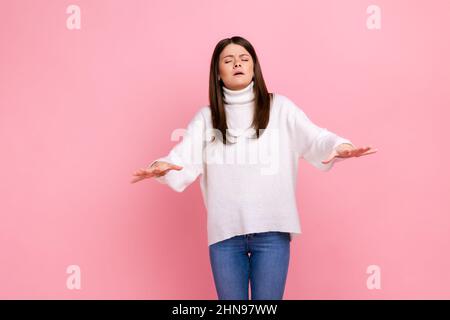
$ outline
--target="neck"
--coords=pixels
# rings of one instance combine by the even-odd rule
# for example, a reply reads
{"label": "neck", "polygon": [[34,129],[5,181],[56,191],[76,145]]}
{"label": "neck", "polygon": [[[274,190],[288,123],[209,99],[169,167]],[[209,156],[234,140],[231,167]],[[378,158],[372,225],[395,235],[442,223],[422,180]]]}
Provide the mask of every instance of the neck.
{"label": "neck", "polygon": [[255,97],[253,88],[254,86],[254,81],[250,81],[252,82],[244,88],[242,89],[237,90],[233,90],[229,89],[222,85],[223,93],[224,104],[230,106],[236,106],[248,104],[254,102]]}

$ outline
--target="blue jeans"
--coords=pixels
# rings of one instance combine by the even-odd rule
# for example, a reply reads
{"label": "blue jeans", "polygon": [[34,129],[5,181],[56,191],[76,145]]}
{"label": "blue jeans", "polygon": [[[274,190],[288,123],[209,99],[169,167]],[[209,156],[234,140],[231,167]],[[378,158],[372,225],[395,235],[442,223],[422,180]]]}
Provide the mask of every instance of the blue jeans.
{"label": "blue jeans", "polygon": [[216,289],[219,300],[249,300],[249,280],[250,282],[252,300],[281,300],[283,296],[288,270],[290,251],[290,243],[291,241],[289,232],[270,231],[270,232],[255,233],[240,235],[221,241],[215,243],[209,246],[209,255]]}

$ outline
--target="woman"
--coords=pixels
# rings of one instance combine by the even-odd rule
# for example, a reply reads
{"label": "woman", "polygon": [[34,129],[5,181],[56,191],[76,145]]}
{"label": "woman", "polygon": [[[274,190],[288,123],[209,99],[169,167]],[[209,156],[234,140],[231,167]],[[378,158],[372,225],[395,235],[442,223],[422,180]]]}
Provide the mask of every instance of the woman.
{"label": "woman", "polygon": [[244,38],[237,36],[220,41],[216,46],[211,60],[209,86],[209,105],[201,108],[188,125],[182,141],[175,145],[168,155],[152,162],[147,168],[136,171],[133,182],[152,177],[180,193],[201,175],[200,185],[208,216],[207,223],[210,260],[217,292],[219,299],[249,300],[248,286],[250,281],[251,299],[282,299],[289,265],[290,243],[293,237],[301,233],[295,197],[298,158],[302,158],[321,170],[328,171],[335,162],[376,152],[370,147],[355,147],[350,141],[314,124],[298,106],[285,96],[268,92],[266,87],[257,55],[252,45]]}

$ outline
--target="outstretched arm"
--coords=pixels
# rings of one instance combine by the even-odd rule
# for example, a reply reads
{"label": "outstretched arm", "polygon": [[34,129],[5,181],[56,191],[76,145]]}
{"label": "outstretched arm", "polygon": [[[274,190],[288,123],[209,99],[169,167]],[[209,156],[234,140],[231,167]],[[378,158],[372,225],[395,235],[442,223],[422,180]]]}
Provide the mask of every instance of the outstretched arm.
{"label": "outstretched arm", "polygon": [[330,170],[335,162],[344,160],[350,157],[355,157],[376,152],[369,147],[357,148],[353,145],[351,141],[332,132],[325,128],[319,126],[309,119],[305,112],[289,99],[285,99],[286,106],[288,110],[288,126],[295,151],[305,160],[320,170],[325,171]]}
{"label": "outstretched arm", "polygon": [[175,145],[166,156],[156,159],[149,164],[146,169],[143,169],[137,173],[153,176],[159,182],[167,185],[175,191],[181,192],[194,181],[203,171],[203,154],[205,125],[205,120],[201,109],[197,112],[184,131],[182,140]]}

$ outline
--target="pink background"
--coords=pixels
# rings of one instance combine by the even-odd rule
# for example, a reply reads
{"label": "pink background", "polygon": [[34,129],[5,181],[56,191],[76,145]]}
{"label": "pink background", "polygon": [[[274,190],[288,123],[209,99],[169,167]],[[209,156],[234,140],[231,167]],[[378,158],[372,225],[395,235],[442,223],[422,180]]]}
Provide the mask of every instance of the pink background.
{"label": "pink background", "polygon": [[[0,298],[121,299],[217,299],[207,249],[206,220],[198,179],[181,194],[151,179],[130,185],[133,171],[166,154],[175,143],[169,139],[172,130],[184,127],[199,108],[208,104],[208,71],[213,48],[220,39],[238,34],[248,39],[256,48],[269,91],[285,94],[299,105],[314,122],[352,140],[358,146],[370,145],[380,150],[375,154],[339,162],[330,172],[320,172],[302,159],[300,163],[298,197],[303,234],[294,240],[284,299],[387,299],[450,298],[450,196],[450,179],[448,139],[450,96],[449,1],[360,1],[233,1],[101,0],[92,1],[8,0],[0,3],[0,140],[1,144],[0,225]],[[81,30],[66,29],[67,5],[75,4],[81,7]],[[373,3],[381,7],[381,30],[368,30],[366,8]],[[81,267],[81,290],[68,290],[66,268],[73,264]],[[381,289],[369,290],[366,285],[368,265],[381,267]]]}

